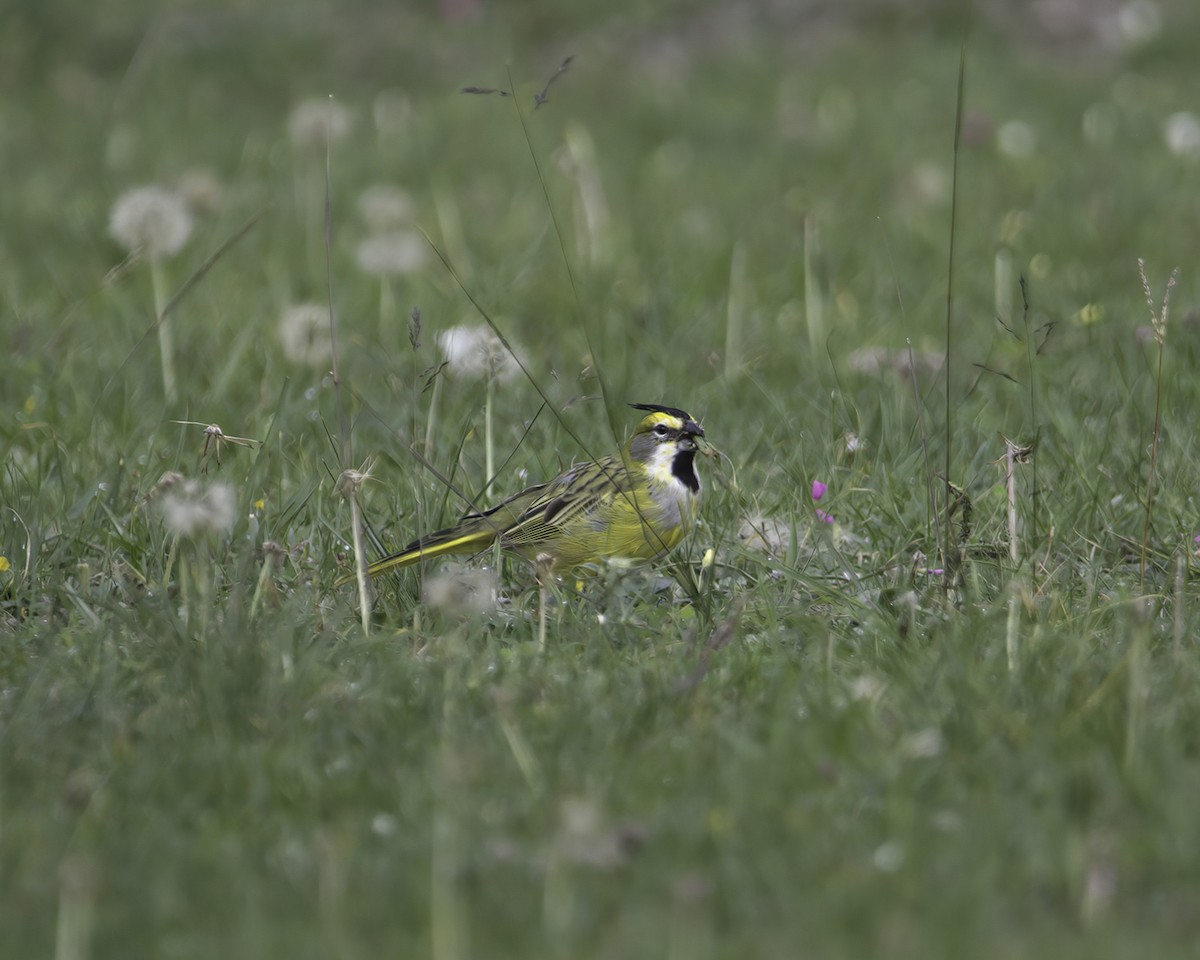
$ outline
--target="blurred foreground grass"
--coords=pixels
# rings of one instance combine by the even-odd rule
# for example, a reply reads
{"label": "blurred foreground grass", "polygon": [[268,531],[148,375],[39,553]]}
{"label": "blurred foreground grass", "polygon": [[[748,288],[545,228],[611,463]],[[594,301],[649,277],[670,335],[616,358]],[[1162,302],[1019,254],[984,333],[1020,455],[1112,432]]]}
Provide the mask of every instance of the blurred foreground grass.
{"label": "blurred foreground grass", "polygon": [[[942,365],[959,24],[946,7],[916,17],[881,3],[851,20],[627,4],[601,17],[534,6],[464,20],[365,6],[146,11],[134,3],[63,28],[57,6],[10,11],[0,146],[10,188],[0,193],[4,360],[0,542],[0,924],[3,955],[316,956],[1194,956],[1200,711],[1195,651],[1196,299],[1194,224],[1200,221],[1200,127],[1186,94],[1198,24],[1184,4],[1113,6],[1113,36],[1069,43],[982,15],[969,39],[950,366]],[[384,182],[405,190],[410,212],[497,322],[587,450],[607,452],[625,423],[622,401],[663,401],[691,409],[737,470],[708,467],[705,524],[678,558],[693,571],[710,546],[718,563],[695,605],[672,580],[612,571],[551,600],[547,648],[537,646],[538,590],[518,563],[501,568],[500,601],[480,609],[423,604],[416,573],[384,581],[371,634],[357,627],[353,597],[329,587],[347,568],[349,512],[330,492],[343,464],[321,323],[281,342],[280,319],[296,304],[325,302],[324,153],[289,139],[289,111],[332,92],[350,124],[330,153],[333,294],[354,465],[375,458],[364,506],[387,544],[455,517],[464,505],[421,462],[436,378],[442,377],[429,459],[472,497],[483,487],[483,380],[460,368],[440,371],[439,334],[481,320],[441,262],[423,246],[384,247],[387,277],[360,269]],[[179,400],[164,402],[149,261],[128,264],[107,226],[116,196],[150,181],[187,189],[196,225],[182,252],[158,265],[172,294],[254,215],[262,217],[188,290],[173,313]],[[500,496],[583,455],[526,381],[496,377]],[[1161,434],[1145,575],[1141,567],[1158,356],[1135,263],[1144,256],[1156,301],[1177,265],[1163,357]],[[960,563],[938,559],[948,415]],[[1037,446],[1016,476],[1017,561],[1010,558],[1003,438]],[[262,442],[203,454],[203,423]],[[463,96],[461,86],[508,87],[507,63],[518,97]],[[534,111],[534,96],[568,54],[576,57]],[[618,434],[597,400],[603,371]]]}

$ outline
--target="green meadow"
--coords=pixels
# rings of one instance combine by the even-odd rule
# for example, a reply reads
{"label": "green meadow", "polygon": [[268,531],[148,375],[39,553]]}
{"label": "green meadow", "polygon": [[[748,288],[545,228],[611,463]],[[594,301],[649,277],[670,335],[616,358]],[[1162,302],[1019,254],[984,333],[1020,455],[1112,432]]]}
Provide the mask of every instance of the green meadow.
{"label": "green meadow", "polygon": [[[1200,15],[1188,2],[785,4],[320,3],[76,4],[15,2],[0,12],[0,947],[2,957],[593,958],[1167,958],[1200,956],[1200,592],[1198,588],[1200,103],[1195,97]],[[669,559],[541,585],[526,562],[490,554],[383,575],[366,616],[354,583],[354,510],[362,510],[366,560],[622,443],[638,417],[627,402],[659,402],[688,409],[723,456],[698,461],[706,491],[700,526]]]}

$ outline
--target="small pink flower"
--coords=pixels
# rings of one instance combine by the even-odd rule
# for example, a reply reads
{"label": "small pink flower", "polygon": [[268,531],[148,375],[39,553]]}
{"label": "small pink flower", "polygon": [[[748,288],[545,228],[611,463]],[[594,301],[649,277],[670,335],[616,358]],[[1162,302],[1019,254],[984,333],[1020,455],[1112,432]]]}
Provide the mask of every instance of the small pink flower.
{"label": "small pink flower", "polygon": [[816,513],[818,519],[826,523],[832,524],[836,522],[836,520],[834,516],[825,512],[817,508]]}
{"label": "small pink flower", "polygon": [[828,488],[826,484],[818,480],[814,480],[812,486],[812,497],[814,501],[820,501],[825,494]]}
{"label": "small pink flower", "polygon": [[924,571],[927,575],[936,576],[943,576],[945,572],[943,568],[928,568]]}

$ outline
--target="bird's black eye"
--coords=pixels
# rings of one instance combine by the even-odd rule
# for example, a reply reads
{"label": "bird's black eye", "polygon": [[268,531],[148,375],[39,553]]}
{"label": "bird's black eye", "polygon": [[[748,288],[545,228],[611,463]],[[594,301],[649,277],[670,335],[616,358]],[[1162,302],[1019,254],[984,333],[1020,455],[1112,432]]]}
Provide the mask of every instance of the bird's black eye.
{"label": "bird's black eye", "polygon": [[654,428],[654,432],[657,436],[664,437],[668,435],[669,429],[667,425],[659,422]]}

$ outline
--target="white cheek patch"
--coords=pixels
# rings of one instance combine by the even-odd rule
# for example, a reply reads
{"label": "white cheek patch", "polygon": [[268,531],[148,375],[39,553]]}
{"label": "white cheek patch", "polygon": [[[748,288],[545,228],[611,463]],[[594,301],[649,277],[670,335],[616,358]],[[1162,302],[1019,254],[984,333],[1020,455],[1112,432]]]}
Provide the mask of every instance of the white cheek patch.
{"label": "white cheek patch", "polygon": [[669,448],[667,444],[659,444],[654,450],[652,455],[645,465],[651,479],[660,483],[667,484],[678,482],[672,473],[673,458],[675,451],[673,447]]}

